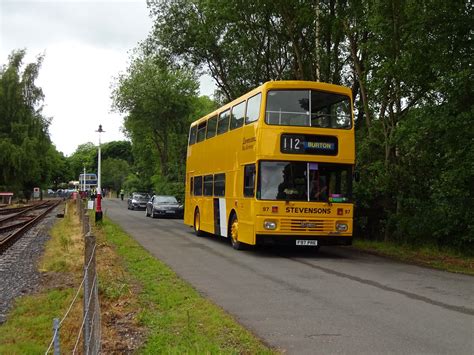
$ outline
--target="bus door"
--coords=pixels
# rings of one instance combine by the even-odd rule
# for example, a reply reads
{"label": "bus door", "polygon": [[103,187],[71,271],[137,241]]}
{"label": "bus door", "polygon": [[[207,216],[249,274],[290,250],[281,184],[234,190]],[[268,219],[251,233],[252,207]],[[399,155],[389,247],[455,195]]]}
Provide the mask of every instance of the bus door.
{"label": "bus door", "polygon": [[213,175],[205,175],[203,179],[203,195],[202,204],[201,221],[202,229],[210,233],[214,233],[214,211],[213,188]]}
{"label": "bus door", "polygon": [[254,207],[256,183],[256,163],[242,165],[241,174],[242,188],[243,198],[240,199],[238,209],[239,233],[239,241],[252,245],[255,244],[255,239],[254,228],[255,218]]}

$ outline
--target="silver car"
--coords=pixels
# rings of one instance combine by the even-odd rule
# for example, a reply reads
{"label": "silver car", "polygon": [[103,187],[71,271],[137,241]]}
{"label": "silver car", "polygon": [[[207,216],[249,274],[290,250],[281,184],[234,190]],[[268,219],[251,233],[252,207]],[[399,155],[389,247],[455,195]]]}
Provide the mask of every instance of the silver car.
{"label": "silver car", "polygon": [[145,210],[146,208],[147,201],[149,200],[149,195],[145,193],[132,193],[128,200],[128,209],[135,210]]}
{"label": "silver car", "polygon": [[153,218],[160,216],[160,217],[164,217],[183,218],[184,211],[183,206],[174,196],[160,195],[154,195],[148,202],[146,206],[146,217],[150,216]]}

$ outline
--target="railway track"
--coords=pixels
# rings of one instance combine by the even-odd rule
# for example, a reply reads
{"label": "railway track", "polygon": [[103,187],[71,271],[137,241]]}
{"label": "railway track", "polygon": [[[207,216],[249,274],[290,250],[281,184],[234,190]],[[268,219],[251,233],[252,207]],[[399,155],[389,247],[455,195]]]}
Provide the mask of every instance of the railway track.
{"label": "railway track", "polygon": [[[2,208],[0,205],[0,216],[4,215],[8,215],[23,211],[23,210],[28,209],[37,205],[40,205],[45,203],[45,201],[42,201],[38,202],[34,202],[34,203],[19,207],[11,208],[10,208],[6,205],[5,204]],[[0,220],[1,222],[1,217]]]}
{"label": "railway track", "polygon": [[10,209],[9,213],[7,217],[0,218],[0,254],[1,254],[27,231],[44,217],[62,201],[60,200],[55,201],[49,200],[34,205],[15,209]]}

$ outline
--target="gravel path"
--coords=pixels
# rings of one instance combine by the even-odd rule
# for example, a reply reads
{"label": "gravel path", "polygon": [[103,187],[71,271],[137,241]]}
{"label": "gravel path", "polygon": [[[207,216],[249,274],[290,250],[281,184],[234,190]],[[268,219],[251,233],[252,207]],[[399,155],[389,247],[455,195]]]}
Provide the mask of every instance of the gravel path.
{"label": "gravel path", "polygon": [[56,220],[56,208],[50,214],[37,225],[32,228],[12,246],[0,256],[0,324],[4,323],[7,317],[9,311],[16,297],[28,294],[34,292],[40,284],[41,280],[41,275],[37,269],[37,263],[43,252],[45,243],[50,238],[49,231]]}

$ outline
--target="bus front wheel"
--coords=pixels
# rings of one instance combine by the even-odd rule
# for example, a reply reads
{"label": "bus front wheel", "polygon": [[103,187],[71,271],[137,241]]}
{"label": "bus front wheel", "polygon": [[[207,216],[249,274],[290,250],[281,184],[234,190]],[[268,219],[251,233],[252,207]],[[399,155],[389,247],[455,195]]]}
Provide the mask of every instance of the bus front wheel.
{"label": "bus front wheel", "polygon": [[194,229],[196,236],[203,236],[204,234],[200,227],[200,213],[198,208],[196,208],[194,216]]}
{"label": "bus front wheel", "polygon": [[229,225],[229,232],[232,247],[237,250],[244,250],[245,248],[245,244],[239,241],[238,240],[238,219],[236,215],[237,214],[233,214]]}

